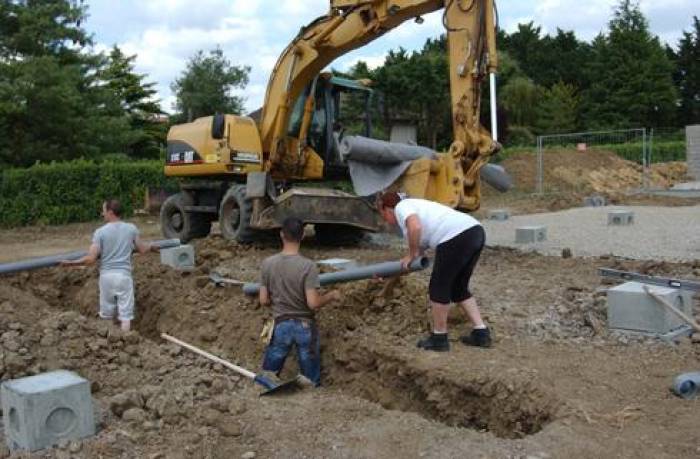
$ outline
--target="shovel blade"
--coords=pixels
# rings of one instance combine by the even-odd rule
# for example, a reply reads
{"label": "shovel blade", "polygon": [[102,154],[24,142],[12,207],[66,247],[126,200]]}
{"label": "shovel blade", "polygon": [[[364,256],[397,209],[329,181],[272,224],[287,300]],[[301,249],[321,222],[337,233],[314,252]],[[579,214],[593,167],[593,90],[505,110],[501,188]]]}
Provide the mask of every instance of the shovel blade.
{"label": "shovel blade", "polygon": [[279,384],[261,393],[260,396],[276,395],[284,393],[288,393],[295,392],[303,387],[294,379]]}
{"label": "shovel blade", "polygon": [[303,387],[296,378],[295,379],[282,383],[278,384],[269,379],[262,375],[256,375],[253,381],[267,389],[259,395],[264,396],[292,392],[297,390]]}

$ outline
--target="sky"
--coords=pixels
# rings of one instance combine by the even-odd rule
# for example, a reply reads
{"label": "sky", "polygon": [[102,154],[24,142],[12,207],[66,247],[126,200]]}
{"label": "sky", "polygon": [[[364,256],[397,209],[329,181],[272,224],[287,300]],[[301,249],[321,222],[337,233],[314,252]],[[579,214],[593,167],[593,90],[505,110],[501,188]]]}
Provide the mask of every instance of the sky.
{"label": "sky", "polygon": [[[172,113],[174,100],[169,85],[185,70],[188,59],[199,50],[209,51],[219,45],[232,64],[251,66],[250,81],[246,88],[235,92],[244,98],[247,112],[261,107],[270,73],[279,55],[302,27],[328,11],[329,0],[86,0],[89,16],[83,27],[93,35],[96,50],[106,50],[117,44],[127,55],[136,55],[136,72],[147,75],[145,82],[155,82],[163,110]],[[546,32],[556,32],[557,28],[574,31],[579,38],[588,41],[605,30],[618,0],[499,0],[498,5],[501,28],[509,32],[516,30],[517,24],[532,21]],[[410,51],[420,49],[427,39],[439,36],[443,31],[440,11],[426,16],[423,24],[407,23],[363,47],[338,58],[331,66],[339,70],[346,70],[359,60],[366,61],[371,68],[381,65],[387,52],[402,47]],[[700,16],[700,0],[640,0],[640,7],[649,21],[651,30],[663,41],[675,47],[684,30],[690,31],[693,15]]]}

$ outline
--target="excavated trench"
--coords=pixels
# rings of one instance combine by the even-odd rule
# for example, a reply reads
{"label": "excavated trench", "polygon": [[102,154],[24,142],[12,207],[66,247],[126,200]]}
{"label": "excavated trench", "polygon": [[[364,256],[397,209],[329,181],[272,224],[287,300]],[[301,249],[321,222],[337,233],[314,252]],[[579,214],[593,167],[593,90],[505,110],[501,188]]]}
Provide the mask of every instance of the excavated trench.
{"label": "excavated trench", "polygon": [[[561,403],[528,375],[508,372],[495,366],[470,372],[467,364],[453,368],[442,360],[416,358],[415,350],[397,344],[395,338],[409,337],[424,325],[424,309],[418,306],[424,299],[404,285],[404,296],[379,308],[367,304],[364,299],[373,286],[355,282],[343,288],[349,303],[325,313],[320,320],[321,338],[323,345],[323,371],[324,389],[336,392],[340,395],[358,397],[380,405],[386,409],[416,413],[425,418],[452,426],[487,431],[501,438],[521,438],[536,433],[554,419]],[[264,348],[257,338],[266,313],[234,289],[213,287],[196,274],[184,275],[153,266],[137,277],[137,319],[133,324],[143,337],[161,344],[160,333],[166,332],[237,363],[257,368]],[[23,277],[17,285],[45,300],[56,309],[77,311],[88,317],[95,317],[97,294],[97,277],[94,272],[56,272],[45,278],[34,274]],[[289,358],[283,379],[296,371],[295,358]],[[347,337],[348,333],[358,335],[358,339]]]}
{"label": "excavated trench", "polygon": [[397,354],[388,348],[359,346],[351,346],[333,353],[333,363],[328,371],[327,385],[336,390],[354,395],[379,404],[387,409],[416,413],[426,418],[452,426],[488,431],[501,438],[515,439],[536,433],[553,420],[561,403],[524,375],[506,375],[489,372],[485,374],[466,374],[439,367],[423,367],[408,355]]}

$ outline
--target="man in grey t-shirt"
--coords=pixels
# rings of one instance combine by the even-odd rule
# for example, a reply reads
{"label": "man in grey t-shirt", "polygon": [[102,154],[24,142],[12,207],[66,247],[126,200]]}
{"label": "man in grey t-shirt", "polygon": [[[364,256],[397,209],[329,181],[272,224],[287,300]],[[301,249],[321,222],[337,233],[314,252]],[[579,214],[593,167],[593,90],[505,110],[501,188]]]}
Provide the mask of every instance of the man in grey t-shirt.
{"label": "man in grey t-shirt", "polygon": [[265,352],[263,364],[263,370],[278,373],[282,370],[285,360],[293,345],[296,345],[300,372],[317,386],[320,384],[320,345],[314,315],[316,311],[328,302],[340,299],[340,293],[334,290],[322,295],[319,291],[320,286],[318,270],[314,262],[300,255],[299,251],[304,229],[303,223],[298,218],[287,218],[283,223],[280,235],[284,246],[281,252],[264,260],[261,267],[261,287],[259,293],[259,300],[262,306],[271,305],[275,322],[272,338]]}
{"label": "man in grey t-shirt", "polygon": [[136,226],[121,220],[121,203],[115,199],[109,199],[104,202],[102,208],[102,216],[106,224],[96,230],[93,236],[92,243],[86,256],[76,260],[65,260],[61,262],[61,266],[91,265],[100,259],[100,276],[99,280],[100,296],[100,305],[99,316],[105,319],[115,319],[115,313],[120,321],[122,331],[129,331],[131,323],[134,317],[134,292],[132,274],[131,255],[134,248],[140,253],[158,250],[158,247],[141,241]]}

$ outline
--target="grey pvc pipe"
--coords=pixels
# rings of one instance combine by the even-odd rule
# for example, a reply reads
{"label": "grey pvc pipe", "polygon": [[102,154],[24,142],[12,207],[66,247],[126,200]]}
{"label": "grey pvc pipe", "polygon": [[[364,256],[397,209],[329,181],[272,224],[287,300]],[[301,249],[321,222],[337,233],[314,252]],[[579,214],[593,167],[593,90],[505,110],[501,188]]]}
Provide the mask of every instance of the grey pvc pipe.
{"label": "grey pvc pipe", "polygon": [[[10,274],[23,271],[49,267],[57,265],[64,260],[73,260],[78,259],[86,255],[88,251],[76,251],[65,253],[28,259],[10,263],[0,264],[0,274]],[[162,249],[179,246],[181,243],[179,239],[169,239],[149,242]]]}
{"label": "grey pvc pipe", "polygon": [[700,396],[700,372],[693,372],[679,375],[674,381],[673,388],[675,394],[685,399],[693,399]]}
{"label": "grey pvc pipe", "polygon": [[506,192],[512,188],[513,184],[512,178],[502,166],[494,164],[485,164],[480,171],[480,178],[487,183],[500,192]]}
{"label": "grey pvc pipe", "polygon": [[[319,279],[321,286],[324,286],[338,283],[349,282],[377,277],[393,277],[405,273],[401,265],[401,261],[393,261],[369,265],[343,271],[320,274]],[[418,257],[411,261],[408,267],[408,272],[413,272],[422,270],[426,268],[430,265],[430,260],[426,257]],[[256,283],[246,283],[243,287],[243,292],[247,295],[258,295],[261,284]]]}

